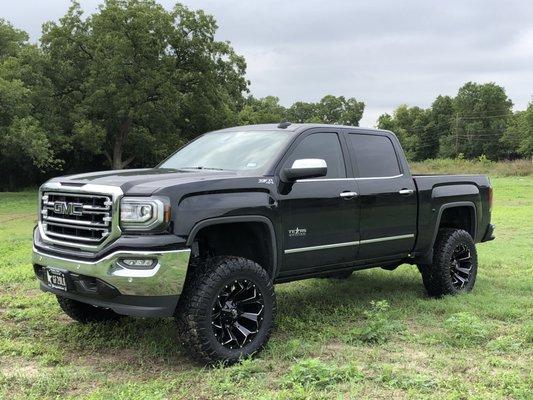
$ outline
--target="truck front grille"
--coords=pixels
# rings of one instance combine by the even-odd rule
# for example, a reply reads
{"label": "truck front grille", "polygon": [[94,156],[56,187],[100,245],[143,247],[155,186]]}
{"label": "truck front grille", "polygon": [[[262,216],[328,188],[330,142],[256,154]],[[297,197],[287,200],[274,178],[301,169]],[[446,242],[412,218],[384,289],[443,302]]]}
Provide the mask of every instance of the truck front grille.
{"label": "truck front grille", "polygon": [[51,192],[43,192],[41,199],[41,212],[40,219],[44,232],[50,239],[74,244],[99,245],[112,233],[113,201],[111,196],[99,194]]}

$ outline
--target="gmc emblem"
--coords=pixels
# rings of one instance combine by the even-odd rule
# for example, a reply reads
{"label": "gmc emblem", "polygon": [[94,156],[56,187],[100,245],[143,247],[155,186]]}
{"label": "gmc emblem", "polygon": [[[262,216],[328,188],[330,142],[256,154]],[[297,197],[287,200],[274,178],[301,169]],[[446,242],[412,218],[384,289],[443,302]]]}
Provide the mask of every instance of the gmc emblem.
{"label": "gmc emblem", "polygon": [[70,203],[58,201],[53,204],[55,214],[59,214],[68,215],[81,216],[83,212],[83,204],[79,203]]}

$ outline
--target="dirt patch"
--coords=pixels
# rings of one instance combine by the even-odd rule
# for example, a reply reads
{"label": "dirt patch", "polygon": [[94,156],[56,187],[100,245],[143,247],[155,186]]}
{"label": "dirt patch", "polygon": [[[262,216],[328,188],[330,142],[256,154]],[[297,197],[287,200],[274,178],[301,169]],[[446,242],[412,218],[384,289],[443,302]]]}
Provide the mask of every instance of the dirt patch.
{"label": "dirt patch", "polygon": [[0,360],[0,372],[5,376],[9,378],[13,378],[19,376],[26,378],[34,378],[40,375],[53,369],[52,367],[40,366],[34,361],[30,360],[26,360],[19,358],[7,358],[9,359]]}

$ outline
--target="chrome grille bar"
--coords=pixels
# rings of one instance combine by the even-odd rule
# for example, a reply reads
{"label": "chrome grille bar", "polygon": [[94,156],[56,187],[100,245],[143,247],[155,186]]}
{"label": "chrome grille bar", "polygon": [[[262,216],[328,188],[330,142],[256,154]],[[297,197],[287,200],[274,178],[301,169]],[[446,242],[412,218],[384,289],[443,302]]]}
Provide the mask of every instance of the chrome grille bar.
{"label": "chrome grille bar", "polygon": [[51,182],[43,185],[40,190],[40,201],[39,230],[44,241],[55,244],[90,250],[97,250],[102,248],[110,241],[117,238],[120,234],[120,229],[118,225],[118,205],[123,192],[119,188],[88,184],[78,187],[68,187],[55,182]]}

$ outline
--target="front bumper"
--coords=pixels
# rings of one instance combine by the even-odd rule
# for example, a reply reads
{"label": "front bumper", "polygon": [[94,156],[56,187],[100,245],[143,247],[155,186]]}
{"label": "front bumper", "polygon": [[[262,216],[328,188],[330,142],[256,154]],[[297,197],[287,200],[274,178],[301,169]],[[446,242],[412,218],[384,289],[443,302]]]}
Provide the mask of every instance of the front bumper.
{"label": "front bumper", "polygon": [[[32,257],[34,268],[42,290],[97,306],[109,308],[120,314],[138,316],[171,316],[174,312],[180,294],[184,285],[190,256],[190,249],[155,251],[117,251],[96,260],[89,261],[48,254],[34,248]],[[65,291],[54,289],[49,286],[44,271],[44,267],[50,267],[67,272],[70,280],[69,290]],[[128,268],[121,260],[128,258],[153,259],[155,263],[148,269]]]}

